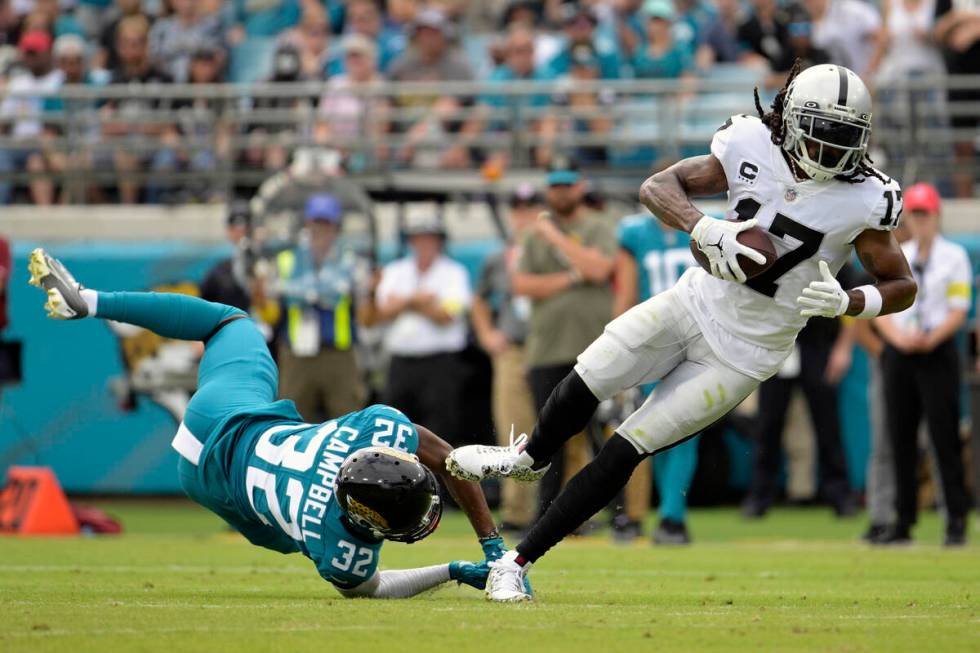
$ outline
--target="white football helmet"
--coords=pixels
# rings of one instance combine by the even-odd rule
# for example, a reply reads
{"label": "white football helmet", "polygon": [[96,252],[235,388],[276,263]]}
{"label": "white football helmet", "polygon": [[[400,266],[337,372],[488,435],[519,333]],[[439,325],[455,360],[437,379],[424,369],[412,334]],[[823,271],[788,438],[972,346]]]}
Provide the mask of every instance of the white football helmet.
{"label": "white football helmet", "polygon": [[834,65],[817,65],[800,72],[791,83],[784,98],[783,117],[785,136],[782,147],[809,177],[816,181],[828,181],[839,175],[848,175],[855,171],[866,151],[870,137],[872,100],[869,91],[858,75],[845,67]]}

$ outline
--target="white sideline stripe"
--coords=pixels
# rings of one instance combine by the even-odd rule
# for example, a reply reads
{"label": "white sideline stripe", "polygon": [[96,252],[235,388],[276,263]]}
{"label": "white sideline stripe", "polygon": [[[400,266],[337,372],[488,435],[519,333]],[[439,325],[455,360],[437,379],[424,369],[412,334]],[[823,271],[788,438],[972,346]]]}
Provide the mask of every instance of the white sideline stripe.
{"label": "white sideline stripe", "polygon": [[[136,635],[141,636],[165,634],[192,633],[239,633],[243,632],[282,633],[333,631],[361,631],[398,630],[403,627],[395,623],[388,624],[379,622],[370,624],[323,624],[295,625],[246,629],[239,625],[231,626],[206,625],[198,627],[164,627],[135,629],[130,627],[89,629],[58,629],[30,631],[6,630],[3,637],[10,639],[27,639],[87,635],[87,636]],[[836,618],[858,620],[885,620],[889,621],[920,620],[931,618],[944,619],[945,615],[863,615],[849,617],[845,616]],[[531,623],[525,621],[521,623],[521,629],[544,631],[565,628],[561,624]],[[685,616],[713,616],[721,613],[699,612],[675,613]],[[967,619],[964,623],[979,623],[979,619]],[[722,614],[731,615],[730,610]]]}
{"label": "white sideline stripe", "polygon": [[172,447],[183,457],[196,466],[198,465],[203,448],[203,444],[192,434],[182,421],[172,442]]}

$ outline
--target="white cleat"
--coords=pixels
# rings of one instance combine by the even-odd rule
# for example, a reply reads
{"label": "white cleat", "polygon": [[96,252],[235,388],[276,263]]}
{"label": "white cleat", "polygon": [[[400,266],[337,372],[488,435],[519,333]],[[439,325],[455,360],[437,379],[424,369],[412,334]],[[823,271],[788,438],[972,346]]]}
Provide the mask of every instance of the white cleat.
{"label": "white cleat", "polygon": [[490,570],[485,591],[487,600],[498,602],[520,602],[533,600],[532,595],[527,591],[525,582],[526,568],[519,565],[516,561],[517,554],[516,550],[511,550],[499,559],[489,563]]}
{"label": "white cleat", "polygon": [[532,468],[533,460],[524,451],[528,438],[526,434],[522,434],[515,442],[514,437],[514,427],[512,426],[509,446],[496,446],[470,445],[454,449],[446,459],[447,470],[456,478],[472,481],[480,481],[486,479],[510,478],[528,482],[533,482],[541,479],[551,465],[538,469]]}
{"label": "white cleat", "polygon": [[31,276],[29,283],[44,290],[48,297],[45,308],[49,317],[63,320],[79,319],[88,316],[88,307],[81,295],[82,287],[60,261],[52,257],[44,249],[38,248],[30,252],[28,268]]}

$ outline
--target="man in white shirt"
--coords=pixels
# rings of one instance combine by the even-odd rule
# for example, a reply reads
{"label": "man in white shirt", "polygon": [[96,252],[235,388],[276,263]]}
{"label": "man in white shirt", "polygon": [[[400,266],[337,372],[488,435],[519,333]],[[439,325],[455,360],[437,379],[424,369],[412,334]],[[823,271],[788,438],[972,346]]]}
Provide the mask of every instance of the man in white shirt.
{"label": "man in white shirt", "polygon": [[467,334],[465,315],[471,304],[471,285],[466,268],[444,254],[446,235],[438,215],[408,215],[404,229],[412,253],[385,266],[376,294],[379,319],[389,323],[384,344],[391,358],[384,398],[386,403],[399,409],[414,420],[421,420],[450,442],[459,442],[464,433],[459,408],[462,367],[460,354],[466,346]]}
{"label": "man in white shirt", "polygon": [[917,477],[919,423],[925,418],[940,472],[947,517],[945,544],[962,545],[966,540],[966,515],[969,503],[965,487],[959,430],[960,384],[961,360],[954,336],[965,323],[970,305],[972,272],[965,248],[943,238],[940,232],[940,199],[935,187],[921,183],[906,189],[904,204],[912,239],[901,245],[918,285],[918,294],[911,307],[899,313],[877,318],[876,323],[887,345],[881,357],[889,434],[893,450],[896,484],[896,523],[877,543],[907,543],[917,515],[918,482]]}

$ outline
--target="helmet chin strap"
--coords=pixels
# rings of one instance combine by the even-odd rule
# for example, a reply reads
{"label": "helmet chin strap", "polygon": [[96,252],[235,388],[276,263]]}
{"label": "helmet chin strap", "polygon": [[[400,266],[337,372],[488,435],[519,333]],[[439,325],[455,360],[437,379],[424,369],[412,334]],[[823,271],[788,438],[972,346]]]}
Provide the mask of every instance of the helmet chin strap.
{"label": "helmet chin strap", "polygon": [[781,147],[780,150],[783,157],[787,163],[796,181],[807,181],[812,180],[812,177],[805,171],[800,163],[788,153],[785,149]]}

